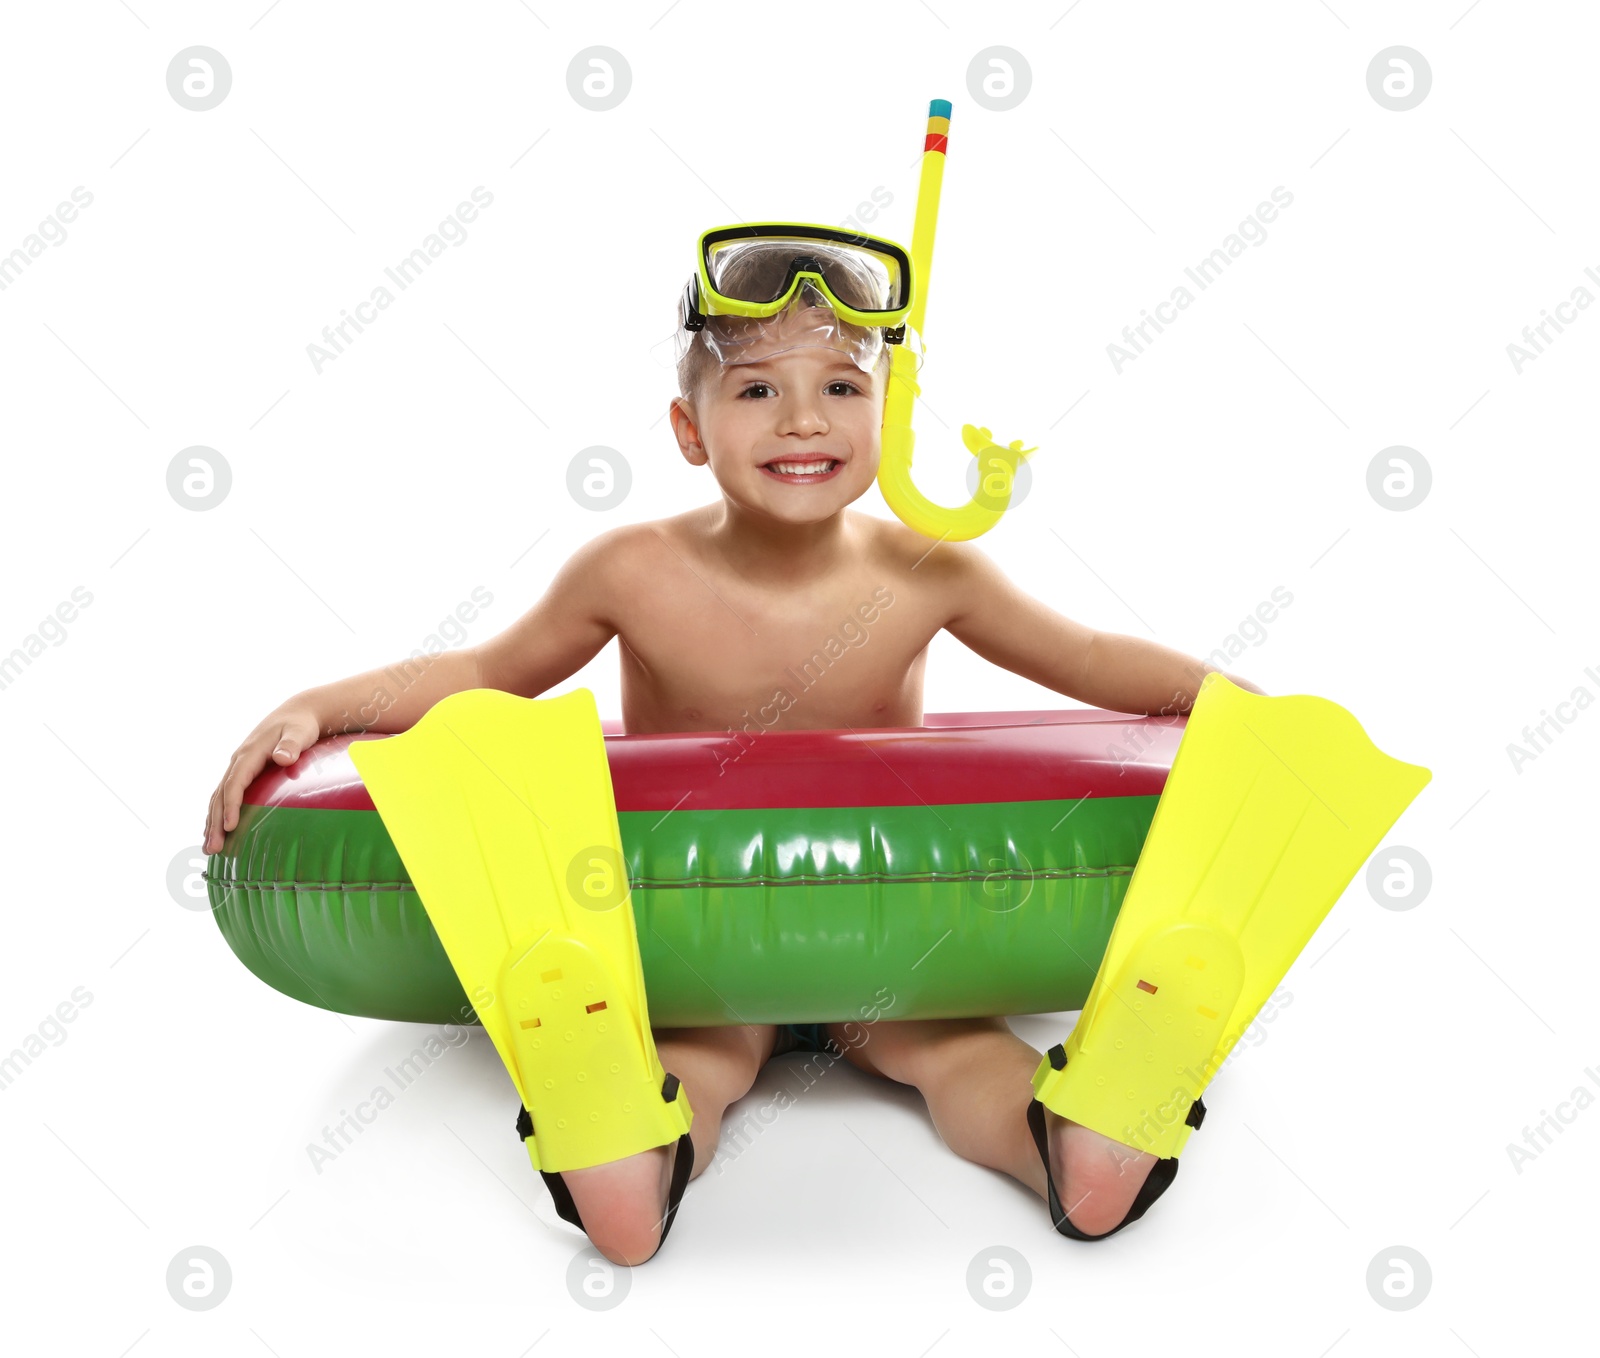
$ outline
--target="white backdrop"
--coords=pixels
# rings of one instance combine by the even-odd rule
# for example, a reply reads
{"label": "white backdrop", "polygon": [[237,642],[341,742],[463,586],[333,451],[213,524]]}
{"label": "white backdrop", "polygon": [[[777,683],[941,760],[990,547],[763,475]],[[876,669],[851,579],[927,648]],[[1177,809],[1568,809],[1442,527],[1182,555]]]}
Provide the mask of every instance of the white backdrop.
{"label": "white backdrop", "polygon": [[[1587,1320],[1586,1228],[1600,1146],[1600,1037],[1590,1009],[1595,890],[1586,872],[1600,656],[1590,592],[1600,232],[1592,153],[1598,25],[1589,6],[1461,0],[1192,5],[902,3],[839,8],[705,4],[95,3],[7,7],[0,73],[6,147],[0,230],[5,503],[0,706],[8,758],[9,936],[0,956],[0,1047],[36,1053],[0,1072],[0,1144],[6,1156],[5,1329],[60,1354],[695,1353],[707,1350],[1107,1354],[1157,1342],[1191,1353],[1522,1353]],[[847,222],[909,241],[927,100],[954,101],[919,420],[919,482],[938,499],[959,496],[964,420],[1039,444],[1031,494],[981,546],[1038,595],[1079,621],[1208,655],[1279,589],[1293,598],[1228,667],[1273,693],[1316,692],[1350,707],[1381,747],[1435,774],[1378,859],[1426,865],[1432,888],[1382,903],[1359,876],[1285,983],[1294,998],[1218,1078],[1178,1183],[1141,1224],[1096,1248],[1057,1237],[1038,1198],[943,1148],[916,1094],[842,1069],[689,1191],[671,1238],[610,1311],[584,1305],[580,1236],[559,1221],[510,1131],[503,1074],[481,1034],[317,1174],[305,1149],[418,1040],[417,1028],[325,1015],[269,991],[238,966],[192,892],[204,805],[234,746],[266,711],[297,690],[403,657],[479,588],[494,597],[466,639],[479,642],[519,616],[574,547],[604,528],[707,503],[714,484],[679,458],[664,414],[675,387],[651,348],[669,334],[699,229],[758,217]],[[926,710],[1068,705],[942,636],[928,666]],[[488,199],[428,268],[329,359],[309,351],[474,194]],[[595,445],[627,462],[631,492],[603,513],[568,496],[568,464]],[[228,1265],[207,1310],[180,1305],[168,1275],[204,1246]],[[1024,1262],[1000,1311],[967,1282],[1004,1248]],[[572,680],[620,713],[615,644]],[[1236,235],[1236,254],[1203,290],[1185,273]],[[1169,318],[1130,358],[1109,349],[1149,312]],[[1068,1031],[1058,1016],[1013,1021],[1041,1049]],[[191,47],[228,80],[184,90]],[[765,1104],[787,1077],[777,1062],[749,1097]]]}

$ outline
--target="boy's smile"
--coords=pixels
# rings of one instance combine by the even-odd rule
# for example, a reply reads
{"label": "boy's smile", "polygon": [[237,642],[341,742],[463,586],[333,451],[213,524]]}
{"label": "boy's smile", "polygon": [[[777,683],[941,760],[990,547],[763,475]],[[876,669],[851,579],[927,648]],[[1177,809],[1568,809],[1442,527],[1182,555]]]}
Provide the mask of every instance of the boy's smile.
{"label": "boy's smile", "polygon": [[769,462],[761,469],[775,481],[780,481],[788,486],[813,486],[836,477],[843,464],[835,457],[801,457],[789,456],[778,462]]}
{"label": "boy's smile", "polygon": [[842,460],[823,453],[790,453],[764,465],[762,470],[784,484],[813,485],[833,479],[842,465]]}

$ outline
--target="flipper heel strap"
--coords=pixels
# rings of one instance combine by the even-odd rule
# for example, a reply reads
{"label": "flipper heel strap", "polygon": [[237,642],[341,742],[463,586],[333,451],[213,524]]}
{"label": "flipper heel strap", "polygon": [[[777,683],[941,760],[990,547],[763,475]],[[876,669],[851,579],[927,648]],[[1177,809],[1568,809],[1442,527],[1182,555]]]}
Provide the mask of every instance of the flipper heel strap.
{"label": "flipper heel strap", "polygon": [[[1060,1234],[1072,1239],[1091,1242],[1105,1239],[1142,1217],[1151,1205],[1165,1192],[1178,1174],[1178,1158],[1174,1156],[1157,1160],[1123,1219],[1109,1231],[1096,1235],[1085,1233],[1070,1221],[1060,1199],[1050,1168],[1049,1147],[1044,1104],[1033,1098],[1027,1109],[1027,1121],[1045,1169],[1048,1203],[1053,1225]],[[1189,1130],[1197,1130],[1203,1123],[1206,1111],[1203,1099],[1197,1099],[1190,1109],[1185,1123]],[[1049,1050],[1048,1058],[1051,1068],[1059,1070],[1066,1066],[1065,1049],[1059,1044]]]}

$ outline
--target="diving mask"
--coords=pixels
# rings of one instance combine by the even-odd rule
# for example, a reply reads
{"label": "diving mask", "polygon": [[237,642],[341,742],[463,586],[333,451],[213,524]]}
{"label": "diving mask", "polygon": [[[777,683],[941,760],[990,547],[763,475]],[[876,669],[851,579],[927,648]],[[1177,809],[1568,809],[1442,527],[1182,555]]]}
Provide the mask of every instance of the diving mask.
{"label": "diving mask", "polygon": [[723,365],[751,362],[803,346],[842,350],[864,373],[875,370],[885,345],[904,343],[914,281],[908,254],[892,241],[836,228],[800,223],[757,223],[708,229],[700,236],[696,270],[680,298],[676,358],[680,360],[699,336],[714,359]]}

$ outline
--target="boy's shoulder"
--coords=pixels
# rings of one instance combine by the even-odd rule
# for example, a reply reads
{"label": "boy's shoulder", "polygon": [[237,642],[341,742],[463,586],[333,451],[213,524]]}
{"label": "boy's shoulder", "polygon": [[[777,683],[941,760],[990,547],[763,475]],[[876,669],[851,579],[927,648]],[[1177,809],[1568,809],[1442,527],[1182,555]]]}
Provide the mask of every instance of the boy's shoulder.
{"label": "boy's shoulder", "polygon": [[588,544],[591,549],[608,556],[635,559],[642,552],[660,551],[664,545],[682,544],[698,541],[702,534],[695,520],[703,520],[704,510],[693,510],[671,516],[619,525],[597,534]]}
{"label": "boy's shoulder", "polygon": [[[846,508],[846,520],[855,537],[862,563],[898,573],[916,571],[916,579],[930,583],[949,580],[962,573],[975,549],[970,543],[932,540],[894,519],[888,519]],[[670,516],[622,525],[603,531],[587,544],[590,551],[615,563],[646,564],[666,552],[679,553],[698,548],[706,539],[712,522],[714,506],[707,505]]]}
{"label": "boy's shoulder", "polygon": [[982,555],[972,542],[930,538],[899,521],[861,514],[856,516],[866,524],[866,540],[877,559],[890,567],[916,572],[918,578],[931,584],[936,582],[947,584],[970,573],[974,565],[974,558]]}
{"label": "boy's shoulder", "polygon": [[611,585],[630,590],[636,589],[642,579],[659,577],[670,559],[681,561],[698,557],[705,519],[704,510],[694,510],[671,516],[619,525],[602,531],[584,543],[574,554],[574,563],[582,558],[581,569],[593,572]]}

